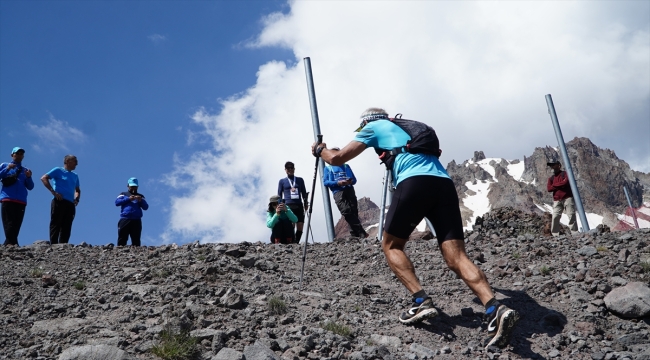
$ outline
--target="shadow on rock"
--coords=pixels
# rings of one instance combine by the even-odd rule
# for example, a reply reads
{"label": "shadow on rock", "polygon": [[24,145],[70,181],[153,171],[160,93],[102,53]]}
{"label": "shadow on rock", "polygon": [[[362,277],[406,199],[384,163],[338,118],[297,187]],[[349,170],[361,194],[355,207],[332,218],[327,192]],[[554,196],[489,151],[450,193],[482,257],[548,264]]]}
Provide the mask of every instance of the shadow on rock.
{"label": "shadow on rock", "polygon": [[555,310],[542,306],[525,292],[517,290],[509,290],[496,288],[493,290],[509,297],[498,301],[509,307],[516,310],[520,313],[521,318],[513,332],[510,343],[513,347],[513,352],[525,358],[538,359],[545,357],[537,353],[532,349],[531,340],[541,334],[545,334],[550,338],[562,333],[567,321],[566,316]]}

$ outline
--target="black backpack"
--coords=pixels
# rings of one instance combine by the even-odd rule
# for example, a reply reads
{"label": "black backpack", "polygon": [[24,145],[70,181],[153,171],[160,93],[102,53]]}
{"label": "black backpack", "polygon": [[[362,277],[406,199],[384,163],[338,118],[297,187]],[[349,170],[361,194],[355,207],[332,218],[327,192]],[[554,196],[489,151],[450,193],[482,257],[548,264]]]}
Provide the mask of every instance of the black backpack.
{"label": "black backpack", "polygon": [[419,153],[430,154],[439,157],[441,153],[439,146],[439,141],[434,129],[426,124],[414,120],[402,119],[402,114],[396,114],[394,118],[388,119],[407,133],[411,139],[403,146],[392,149],[384,149],[374,148],[381,162],[386,165],[387,169],[392,170],[393,165],[395,158],[398,154],[406,152],[411,153]]}

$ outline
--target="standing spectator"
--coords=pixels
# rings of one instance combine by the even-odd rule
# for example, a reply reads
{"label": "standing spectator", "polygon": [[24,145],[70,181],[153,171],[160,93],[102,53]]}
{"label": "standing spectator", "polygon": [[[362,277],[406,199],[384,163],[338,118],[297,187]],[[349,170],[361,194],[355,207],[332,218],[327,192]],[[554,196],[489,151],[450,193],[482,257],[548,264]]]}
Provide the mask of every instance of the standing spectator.
{"label": "standing spectator", "polygon": [[547,185],[547,192],[553,192],[553,208],[551,232],[554,236],[559,236],[560,230],[560,220],[563,212],[567,214],[569,218],[568,226],[572,232],[578,231],[576,217],[575,202],[574,200],[566,171],[562,171],[560,162],[556,159],[553,159],[546,164],[553,170],[555,174],[548,178]]}
{"label": "standing spectator", "polygon": [[285,203],[280,201],[280,196],[274,195],[270,197],[267,213],[267,227],[272,229],[271,239],[271,243],[278,244],[289,244],[293,242],[294,233],[293,232],[293,225],[298,219],[289,207],[287,207]]}
{"label": "standing spectator", "polygon": [[137,178],[129,178],[127,184],[128,191],[120,193],[115,201],[115,205],[121,207],[120,219],[118,223],[118,235],[117,246],[126,246],[129,236],[131,237],[131,244],[134,246],[141,246],[141,241],[142,223],[141,219],[143,215],[143,210],[147,210],[149,206],[145,199],[144,195],[138,193],[138,182]]}
{"label": "standing spectator", "polygon": [[66,155],[64,158],[64,166],[54,168],[40,178],[43,184],[54,196],[51,203],[50,244],[64,243],[68,243],[71,233],[72,224],[76,213],[76,207],[80,200],[80,188],[78,176],[74,171],[79,163],[75,155]]}
{"label": "standing spectator", "polygon": [[295,165],[289,161],[285,163],[285,170],[287,177],[279,180],[278,189],[278,196],[286,202],[286,204],[298,218],[296,225],[295,240],[296,243],[300,243],[304,223],[305,213],[308,209],[308,202],[306,188],[303,179],[294,175],[295,171]]}
{"label": "standing spectator", "polygon": [[[460,277],[479,299],[486,308],[484,318],[488,321],[486,348],[493,345],[503,348],[508,344],[512,330],[519,318],[519,314],[496,299],[484,273],[466,255],[459,202],[454,184],[439,160],[440,149],[426,153],[397,152],[391,169],[396,187],[385,221],[382,246],[389,267],[412,295],[412,305],[397,318],[404,324],[413,324],[437,315],[432,299],[423,288],[415,273],[415,268],[404,250],[410,234],[425,216],[432,222],[437,235],[439,248],[448,267]],[[328,149],[325,143],[312,145],[312,153],[330,165],[341,165],[356,157],[369,147],[392,151],[405,148],[411,139],[410,135],[391,120],[385,110],[378,108],[368,108],[361,116],[361,123],[355,138],[342,149]]]}
{"label": "standing spectator", "polygon": [[350,234],[355,237],[359,237],[366,238],[368,235],[361,224],[358,215],[358,203],[354,188],[357,181],[349,165],[344,164],[341,166],[327,165],[325,168],[323,178],[324,185],[332,191],[335,202],[341,214],[349,225],[351,229]]}
{"label": "standing spectator", "polygon": [[0,196],[2,221],[5,235],[5,240],[4,245],[18,245],[18,237],[24,216],[27,202],[28,190],[32,190],[34,186],[31,170],[23,167],[21,162],[24,158],[25,150],[19,147],[14,147],[11,154],[12,161],[8,163],[4,163],[0,164],[0,177],[2,184]]}

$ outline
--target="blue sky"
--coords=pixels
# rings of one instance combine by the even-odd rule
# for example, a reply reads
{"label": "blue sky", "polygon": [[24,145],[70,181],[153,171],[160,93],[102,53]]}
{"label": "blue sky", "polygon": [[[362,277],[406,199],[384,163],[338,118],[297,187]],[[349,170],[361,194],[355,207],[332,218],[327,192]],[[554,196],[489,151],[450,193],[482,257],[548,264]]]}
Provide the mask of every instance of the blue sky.
{"label": "blue sky", "polygon": [[[0,1],[0,160],[8,162],[11,148],[19,145],[27,150],[24,163],[38,177],[61,163],[65,153],[78,155],[82,195],[70,242],[100,244],[115,242],[119,209],[112,204],[130,176],[138,177],[151,207],[144,217],[143,245],[194,241],[265,241],[269,233],[264,224],[264,208],[283,174],[282,164],[289,159],[296,163],[296,174],[311,182],[313,159],[308,150],[313,137],[302,58],[311,56],[323,135],[330,146],[342,146],[352,139],[361,111],[374,105],[431,124],[440,136],[444,163],[465,161],[480,149],[489,157],[522,158],[539,146],[557,146],[543,96],[551,92],[566,141],[576,136],[588,137],[600,147],[612,149],[638,171],[650,172],[650,3],[637,1],[567,2],[285,1]],[[32,191],[19,241],[22,245],[48,237],[50,196],[39,182]],[[380,201],[382,168],[370,150],[350,163],[360,183],[356,194]],[[314,207],[314,234],[318,242],[326,239],[321,204]],[[409,26],[388,26],[396,20]]]}

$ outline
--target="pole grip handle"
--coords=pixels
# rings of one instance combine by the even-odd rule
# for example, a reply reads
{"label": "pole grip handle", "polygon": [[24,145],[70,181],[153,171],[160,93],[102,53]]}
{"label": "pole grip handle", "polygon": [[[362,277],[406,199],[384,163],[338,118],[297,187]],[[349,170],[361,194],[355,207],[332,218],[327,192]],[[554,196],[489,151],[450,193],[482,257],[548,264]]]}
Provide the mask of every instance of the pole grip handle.
{"label": "pole grip handle", "polygon": [[321,144],[322,142],[323,136],[322,134],[318,134],[317,137],[317,144]]}

